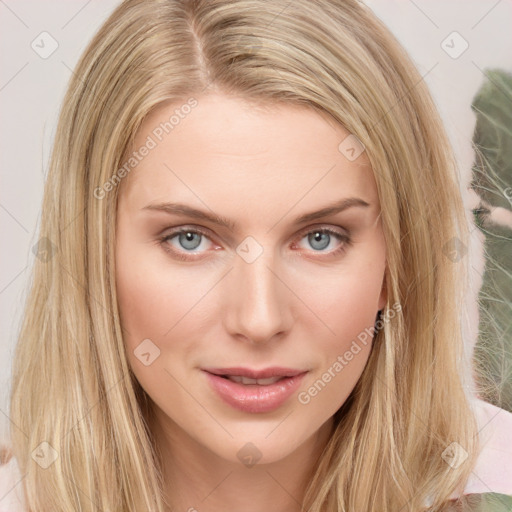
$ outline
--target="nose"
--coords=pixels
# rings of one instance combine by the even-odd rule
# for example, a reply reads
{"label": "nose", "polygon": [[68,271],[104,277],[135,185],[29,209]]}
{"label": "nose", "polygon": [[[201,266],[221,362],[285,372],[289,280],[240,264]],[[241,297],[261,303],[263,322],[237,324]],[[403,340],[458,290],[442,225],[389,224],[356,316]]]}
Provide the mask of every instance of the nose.
{"label": "nose", "polygon": [[241,257],[237,257],[226,288],[228,296],[226,300],[227,308],[225,316],[226,328],[231,335],[255,344],[267,343],[280,337],[290,329],[293,324],[292,306],[291,301],[293,294],[287,286],[282,271],[282,267],[277,267],[270,251],[265,251],[254,261],[248,262]]}

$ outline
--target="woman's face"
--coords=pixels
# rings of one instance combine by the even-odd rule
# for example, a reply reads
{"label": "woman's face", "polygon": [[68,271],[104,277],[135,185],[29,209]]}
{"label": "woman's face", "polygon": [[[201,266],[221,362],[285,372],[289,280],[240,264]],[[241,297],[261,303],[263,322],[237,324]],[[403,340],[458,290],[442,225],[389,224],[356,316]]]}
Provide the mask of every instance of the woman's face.
{"label": "woman's face", "polygon": [[[244,463],[250,457],[262,464],[282,459],[331,424],[333,414],[341,407],[360,377],[371,351],[371,337],[360,335],[374,326],[377,312],[385,306],[385,242],[380,221],[377,189],[366,154],[349,133],[329,118],[307,108],[286,104],[258,110],[240,99],[214,94],[197,98],[197,103],[162,105],[144,120],[136,139],[137,164],[121,185],[117,219],[116,272],[118,299],[128,359],[135,376],[154,403],[159,426],[176,442],[182,441],[227,460]],[[243,381],[239,376],[277,367],[273,380]],[[345,204],[345,208],[316,214],[324,209]],[[211,373],[233,375],[229,379]]]}

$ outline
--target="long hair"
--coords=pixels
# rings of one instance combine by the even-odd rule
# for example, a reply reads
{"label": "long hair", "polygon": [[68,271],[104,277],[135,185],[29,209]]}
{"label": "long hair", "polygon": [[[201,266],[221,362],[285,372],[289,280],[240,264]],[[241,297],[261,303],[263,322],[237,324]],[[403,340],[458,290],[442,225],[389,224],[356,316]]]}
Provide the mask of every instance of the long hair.
{"label": "long hair", "polygon": [[[369,9],[356,0],[126,0],[113,12],[92,39],[75,68],[61,110],[45,187],[40,230],[41,256],[35,260],[32,283],[14,359],[10,415],[13,423],[11,448],[20,468],[28,507],[34,511],[164,511],[162,465],[148,425],[149,399],[131,372],[126,357],[116,295],[114,251],[117,203],[123,174],[121,169],[143,119],[161,103],[192,104],[210,91],[220,91],[263,105],[294,103],[328,114],[362,142],[373,169],[382,209],[381,215],[386,244],[386,282],[388,305],[400,303],[400,311],[375,334],[371,355],[356,387],[335,416],[335,427],[305,494],[303,509],[311,512],[398,511],[447,510],[450,493],[462,490],[476,461],[479,448],[476,423],[466,390],[461,315],[469,269],[463,249],[468,246],[468,231],[451,147],[426,85],[403,48]],[[34,452],[52,464],[37,464]]]}

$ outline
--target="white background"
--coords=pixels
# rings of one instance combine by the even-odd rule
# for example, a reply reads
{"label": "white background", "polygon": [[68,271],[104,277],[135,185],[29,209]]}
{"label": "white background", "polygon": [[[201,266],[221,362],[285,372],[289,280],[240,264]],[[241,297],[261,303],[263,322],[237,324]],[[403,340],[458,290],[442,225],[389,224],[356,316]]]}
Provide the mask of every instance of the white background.
{"label": "white background", "polygon": [[[0,0],[0,109],[2,121],[0,125],[0,228],[1,232],[0,301],[0,440],[8,425],[8,399],[11,361],[34,255],[31,250],[39,238],[37,233],[44,180],[59,109],[67,83],[78,58],[93,34],[119,2],[110,0],[49,0]],[[469,210],[472,205],[464,192],[469,180],[473,155],[470,144],[475,121],[470,105],[475,93],[483,82],[485,69],[495,67],[512,71],[512,0],[481,0],[477,1],[449,0],[366,0],[366,2],[389,27],[409,52],[432,92],[443,117],[460,163],[461,187]],[[479,232],[473,230],[474,240],[470,253],[474,274],[474,291],[468,299],[468,352],[474,342],[478,318],[474,297],[479,285],[482,266]],[[440,43],[456,30],[470,46],[456,60],[444,51]],[[30,46],[46,30],[58,43],[58,49],[46,59],[41,58]],[[455,50],[460,42],[454,40]]]}

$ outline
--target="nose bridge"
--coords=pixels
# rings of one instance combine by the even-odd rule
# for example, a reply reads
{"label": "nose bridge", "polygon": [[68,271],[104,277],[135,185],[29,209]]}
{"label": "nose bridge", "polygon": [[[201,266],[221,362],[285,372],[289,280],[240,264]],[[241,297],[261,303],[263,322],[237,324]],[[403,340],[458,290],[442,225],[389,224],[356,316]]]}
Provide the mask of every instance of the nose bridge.
{"label": "nose bridge", "polygon": [[232,295],[229,300],[230,308],[232,312],[230,330],[234,333],[242,334],[254,342],[260,342],[267,341],[286,327],[285,322],[289,315],[286,288],[278,277],[276,260],[271,249],[264,247],[253,239],[242,243],[237,250],[238,256],[232,276],[232,283],[228,292]]}

